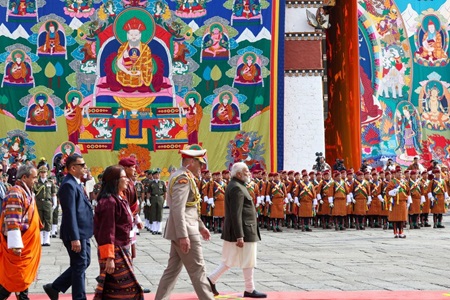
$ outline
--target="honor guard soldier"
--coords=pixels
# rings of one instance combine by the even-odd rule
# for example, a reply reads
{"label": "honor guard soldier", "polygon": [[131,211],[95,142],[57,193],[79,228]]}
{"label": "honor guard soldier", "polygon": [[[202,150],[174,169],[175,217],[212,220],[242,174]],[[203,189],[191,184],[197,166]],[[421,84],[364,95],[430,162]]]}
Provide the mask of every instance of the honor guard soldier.
{"label": "honor guard soldier", "polygon": [[346,228],[355,228],[354,222],[353,203],[353,194],[351,194],[351,189],[353,184],[354,178],[354,172],[352,168],[346,172],[346,176],[345,180],[347,191],[348,189],[347,202],[347,213],[346,224]]}
{"label": "honor guard soldier", "polygon": [[45,166],[41,166],[38,171],[39,173],[39,178],[35,184],[33,189],[35,194],[38,211],[40,219],[43,224],[43,227],[41,231],[41,246],[50,246],[50,233],[52,226],[52,214],[57,205],[57,199],[56,194],[57,190],[56,186],[52,181],[47,179],[48,173],[48,168]]}
{"label": "honor guard soldier", "polygon": [[317,214],[320,218],[321,224],[323,229],[331,229],[330,223],[331,224],[330,220],[331,210],[330,204],[331,204],[329,197],[333,197],[333,181],[330,177],[330,171],[326,169],[323,173],[323,178],[317,187],[317,197],[319,201],[319,206]]}
{"label": "honor guard soldier", "polygon": [[211,177],[211,173],[208,169],[204,169],[202,172],[202,176],[200,188],[199,190],[202,198],[201,209],[201,217],[203,222],[208,229],[208,230],[212,231],[213,229],[212,211],[211,206],[209,203],[208,191],[209,185],[212,182]]}
{"label": "honor guard soldier", "polygon": [[430,182],[429,177],[430,176],[426,170],[423,170],[421,174],[421,182],[425,197],[425,202],[421,204],[421,208],[420,221],[419,226],[422,227],[431,227],[431,226],[428,221],[428,216],[430,212],[430,204],[431,202],[427,195],[429,182]]}
{"label": "honor guard soldier", "polygon": [[372,178],[370,182],[372,201],[368,211],[367,210],[367,215],[368,219],[370,228],[380,228],[381,221],[380,217],[383,203],[384,201],[381,195],[382,182],[379,180],[379,176],[376,170],[372,170],[371,174]]}
{"label": "honor guard soldier", "polygon": [[144,192],[144,198],[142,206],[143,206],[144,218],[145,220],[144,225],[148,232],[149,231],[151,230],[150,217],[150,206],[151,208],[150,201],[150,192],[149,188],[151,183],[153,179],[153,175],[152,174],[153,170],[146,170],[145,173],[146,174],[146,178],[142,180]]}
{"label": "honor guard soldier", "polygon": [[294,203],[293,193],[295,188],[295,171],[291,170],[287,173],[287,178],[284,183],[285,183],[287,195],[289,202],[286,206],[286,227],[289,228],[293,228],[296,224],[295,219],[297,215],[298,211],[296,210],[297,206]]}
{"label": "honor guard soldier", "polygon": [[299,208],[299,213],[298,215],[301,226],[302,231],[313,231],[309,228],[311,218],[315,216],[315,207],[317,204],[316,194],[315,189],[312,183],[308,179],[308,173],[306,170],[302,170],[302,176],[303,180],[299,182],[294,191],[294,202]]}
{"label": "honor guard soldier", "polygon": [[222,233],[222,227],[225,211],[224,202],[225,204],[225,195],[226,183],[222,179],[221,172],[213,172],[213,180],[209,186],[208,195],[209,203],[213,209],[214,233]]}
{"label": "honor guard soldier", "polygon": [[153,179],[149,185],[150,197],[150,216],[151,230],[152,234],[161,234],[161,225],[163,213],[163,207],[167,189],[166,190],[166,185],[164,181],[160,180],[160,169],[158,168],[153,171],[152,176],[153,174]]}
{"label": "honor guard soldier", "polygon": [[221,172],[222,176],[222,180],[227,184],[229,183],[230,179],[230,171],[228,170],[224,170]]}
{"label": "honor guard soldier", "polygon": [[341,178],[341,172],[337,171],[333,171],[333,183],[331,187],[332,191],[331,198],[332,199],[328,198],[328,202],[330,203],[331,210],[331,214],[334,219],[335,225],[335,230],[345,230],[344,219],[347,214],[347,202],[346,198],[348,193],[346,185],[344,179]]}
{"label": "honor guard soldier", "polygon": [[271,199],[270,206],[271,204],[270,211],[270,217],[272,221],[273,227],[273,232],[282,232],[281,226],[284,219],[285,207],[286,204],[289,203],[287,196],[286,188],[284,184],[281,180],[279,173],[274,173],[274,179],[272,183],[269,195]]}
{"label": "honor guard soldier", "polygon": [[445,181],[441,177],[441,171],[436,168],[432,171],[434,178],[430,182],[428,186],[428,197],[431,202],[431,211],[433,214],[434,228],[446,228],[442,223],[442,216],[446,212],[449,200],[450,201]]}
{"label": "honor guard soldier", "polygon": [[364,173],[359,170],[356,174],[356,178],[353,183],[350,187],[350,194],[352,198],[353,210],[353,214],[355,215],[356,223],[356,230],[365,230],[364,221],[368,207],[372,200],[371,196],[370,183],[364,179]]}
{"label": "honor guard soldier", "polygon": [[419,222],[419,216],[421,211],[421,207],[425,201],[425,193],[423,189],[423,184],[420,178],[418,178],[418,170],[414,169],[410,171],[410,178],[409,183],[410,193],[412,200],[412,202],[408,210],[409,217],[410,229],[420,229]]}
{"label": "honor guard soldier", "polygon": [[386,190],[389,197],[390,197],[389,201],[390,205],[389,210],[389,222],[393,223],[394,237],[397,238],[406,238],[406,234],[403,234],[403,226],[407,219],[407,207],[412,201],[410,194],[409,184],[401,178],[402,174],[401,168],[398,166],[394,172],[394,177],[388,185]]}
{"label": "honor guard soldier", "polygon": [[[58,229],[59,207],[59,200],[57,196],[57,204],[55,208],[53,209],[52,218],[52,223],[51,236],[52,238],[56,238],[58,233]],[[52,181],[56,188],[56,196],[59,188],[57,184],[57,180],[55,176],[50,176],[49,179],[50,180]]]}

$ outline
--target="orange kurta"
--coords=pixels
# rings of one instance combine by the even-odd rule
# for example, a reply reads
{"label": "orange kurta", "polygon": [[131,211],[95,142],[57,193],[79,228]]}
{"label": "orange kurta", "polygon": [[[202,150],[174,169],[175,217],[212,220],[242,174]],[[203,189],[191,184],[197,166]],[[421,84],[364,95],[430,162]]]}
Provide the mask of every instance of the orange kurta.
{"label": "orange kurta", "polygon": [[368,209],[367,203],[369,195],[370,197],[371,195],[370,184],[368,181],[364,180],[361,182],[354,180],[352,185],[351,187],[351,191],[353,194],[353,196],[356,201],[357,202],[353,204],[353,214],[359,216],[365,216]]}
{"label": "orange kurta", "polygon": [[[407,213],[407,202],[409,194],[409,185],[401,180],[396,179],[392,179],[388,185],[386,189],[387,194],[390,200],[390,204],[389,221],[392,222],[404,222],[408,220]],[[399,191],[396,196],[389,196],[389,192],[399,186]]]}
{"label": "orange kurta", "polygon": [[432,193],[436,200],[432,205],[431,209],[431,213],[436,214],[442,214],[446,213],[445,200],[445,194],[447,191],[445,182],[442,180],[439,181],[435,179],[434,179],[429,183],[428,188],[428,193]]}
{"label": "orange kurta", "polygon": [[271,211],[270,217],[273,218],[284,218],[284,201],[287,196],[285,185],[281,182],[276,182],[274,181],[271,186],[270,193],[272,203],[271,208],[270,207]]}
{"label": "orange kurta", "polygon": [[331,215],[330,205],[329,204],[328,197],[333,196],[333,180],[325,181],[327,180],[322,180],[316,188],[316,191],[318,195],[320,193],[323,203],[324,204],[319,204],[319,209],[318,207],[317,215]]}
{"label": "orange kurta", "polygon": [[333,207],[332,211],[332,215],[335,216],[346,216],[347,214],[347,200],[346,202],[347,191],[345,183],[346,182],[342,180],[340,181],[334,181],[333,186],[334,207]]}
{"label": "orange kurta", "polygon": [[381,194],[382,182],[380,181],[376,181],[378,182],[371,182],[371,191],[372,201],[368,210],[367,213],[368,216],[378,216],[381,214],[382,208],[382,203],[377,196]]}
{"label": "orange kurta", "polygon": [[314,187],[310,181],[306,184],[302,181],[300,181],[300,183],[296,188],[294,192],[295,196],[298,197],[300,204],[298,216],[301,217],[313,217],[314,215],[314,211],[313,202],[315,198],[316,200],[316,192]]}
{"label": "orange kurta", "polygon": [[421,213],[421,198],[423,195],[423,188],[421,180],[420,179],[415,182],[411,179],[409,183],[410,190],[410,194],[412,198],[412,202],[411,204],[408,212],[410,215],[419,214]]}

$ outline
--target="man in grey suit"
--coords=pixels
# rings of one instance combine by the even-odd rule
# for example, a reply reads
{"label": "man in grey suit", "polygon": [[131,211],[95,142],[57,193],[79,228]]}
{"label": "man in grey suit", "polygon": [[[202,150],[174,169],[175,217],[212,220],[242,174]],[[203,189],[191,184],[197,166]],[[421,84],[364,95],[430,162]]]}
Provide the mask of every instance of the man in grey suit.
{"label": "man in grey suit", "polygon": [[200,236],[205,240],[210,240],[210,233],[201,220],[199,212],[201,197],[196,184],[195,177],[199,177],[202,166],[206,163],[205,158],[206,150],[202,149],[199,145],[189,145],[184,149],[179,151],[182,155],[182,167],[175,172],[170,176],[167,195],[167,202],[170,208],[170,212],[166,224],[164,235],[165,238],[171,241],[170,255],[167,266],[160,280],[158,288],[156,293],[155,300],[169,299],[171,293],[175,285],[179,274],[184,265],[191,279],[192,284],[199,299],[206,300],[213,300],[214,296],[209,285],[206,275]]}
{"label": "man in grey suit", "polygon": [[238,162],[233,165],[231,169],[231,176],[232,178],[225,191],[225,222],[223,232],[221,237],[224,241],[222,251],[222,261],[215,271],[208,276],[208,280],[215,295],[219,294],[216,289],[215,285],[218,280],[229,268],[234,267],[242,268],[245,282],[245,289],[243,297],[254,298],[267,298],[266,294],[256,291],[253,278],[254,268],[256,266],[257,248],[257,242],[261,240],[257,219],[256,211],[253,199],[250,195],[246,186],[251,180],[251,174],[246,164],[242,162]]}

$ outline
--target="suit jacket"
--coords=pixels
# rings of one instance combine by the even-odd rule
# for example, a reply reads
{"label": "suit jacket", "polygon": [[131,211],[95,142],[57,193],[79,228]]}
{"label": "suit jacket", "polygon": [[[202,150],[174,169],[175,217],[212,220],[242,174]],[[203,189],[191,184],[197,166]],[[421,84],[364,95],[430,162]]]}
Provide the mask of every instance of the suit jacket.
{"label": "suit jacket", "polygon": [[223,240],[231,242],[236,242],[238,238],[244,237],[244,242],[256,242],[261,240],[259,229],[257,223],[257,218],[255,206],[253,200],[246,187],[245,183],[236,178],[232,178],[225,191],[225,219],[223,231],[221,237]]}
{"label": "suit jacket", "polygon": [[170,212],[166,224],[164,235],[165,239],[176,241],[180,238],[188,237],[192,240],[200,240],[200,233],[199,231],[205,227],[198,212],[199,201],[196,206],[191,204],[201,197],[194,179],[194,175],[184,167],[182,167],[170,176],[166,202],[170,208]]}
{"label": "suit jacket", "polygon": [[60,238],[64,241],[70,241],[88,239],[93,236],[93,211],[90,203],[84,189],[70,173],[62,181],[58,194],[62,211],[62,217],[60,231]]}

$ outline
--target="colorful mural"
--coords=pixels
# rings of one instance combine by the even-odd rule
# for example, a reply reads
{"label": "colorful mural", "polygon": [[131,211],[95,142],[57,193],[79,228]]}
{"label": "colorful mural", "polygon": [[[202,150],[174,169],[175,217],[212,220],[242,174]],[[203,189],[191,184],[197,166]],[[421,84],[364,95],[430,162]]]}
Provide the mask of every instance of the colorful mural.
{"label": "colorful mural", "polygon": [[[1,78],[0,105],[0,137],[5,161],[10,161],[20,156],[53,156],[55,166],[64,160],[65,151],[81,152],[90,166],[97,170],[116,162],[125,155],[135,155],[142,171],[151,167],[169,168],[180,164],[177,150],[188,144],[201,144],[208,149],[209,168],[219,170],[229,167],[233,161],[244,160],[253,168],[267,167],[276,170],[279,149],[276,142],[278,133],[269,125],[278,122],[277,110],[283,103],[283,88],[278,82],[280,75],[278,60],[269,59],[282,48],[283,9],[277,1],[261,0],[229,0],[220,2],[209,0],[151,0],[147,1],[103,0],[0,0],[0,72]],[[19,140],[19,150],[15,150],[14,139]]]}
{"label": "colorful mural", "polygon": [[362,140],[363,158],[375,165],[382,165],[382,161],[392,158],[401,165],[408,166],[415,156],[420,156],[423,164],[427,165],[430,159],[435,159],[446,164],[450,163],[450,143],[449,91],[450,69],[448,56],[449,34],[450,0],[420,1],[392,0],[358,0],[359,5],[358,18],[359,24]]}

